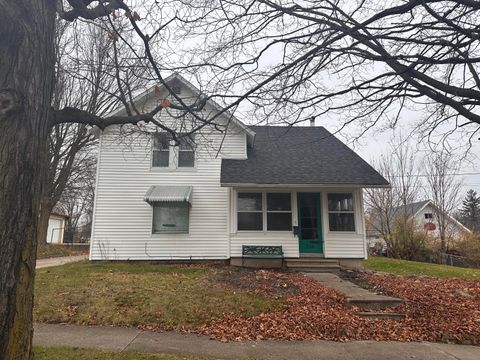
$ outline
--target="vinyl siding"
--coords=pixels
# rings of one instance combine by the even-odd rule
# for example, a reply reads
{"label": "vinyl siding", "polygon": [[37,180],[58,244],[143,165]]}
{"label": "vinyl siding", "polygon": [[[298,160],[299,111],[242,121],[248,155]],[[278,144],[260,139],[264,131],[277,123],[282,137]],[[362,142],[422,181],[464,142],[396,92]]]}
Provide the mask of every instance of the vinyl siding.
{"label": "vinyl siding", "polygon": [[[229,257],[229,233],[228,229],[229,209],[229,189],[220,187],[220,170],[222,157],[242,159],[246,157],[246,133],[232,125],[225,136],[211,128],[205,128],[196,137],[197,147],[195,168],[168,169],[151,167],[151,137],[145,134],[123,135],[118,127],[110,127],[101,135],[98,159],[97,182],[90,260],[160,260],[183,259],[225,259]],[[152,223],[153,211],[151,206],[142,199],[151,185],[184,185],[193,187],[188,234],[152,234]],[[166,123],[171,120],[165,112],[160,120]],[[145,109],[151,108],[151,104],[145,103]]]}
{"label": "vinyl siding", "polygon": [[[344,190],[346,189],[336,190],[326,190],[322,193],[323,211],[323,221],[324,237],[325,241],[324,246],[325,258],[367,258],[363,205],[362,190],[358,189]],[[355,221],[355,232],[329,232],[327,201],[328,192],[349,192],[353,192]]]}

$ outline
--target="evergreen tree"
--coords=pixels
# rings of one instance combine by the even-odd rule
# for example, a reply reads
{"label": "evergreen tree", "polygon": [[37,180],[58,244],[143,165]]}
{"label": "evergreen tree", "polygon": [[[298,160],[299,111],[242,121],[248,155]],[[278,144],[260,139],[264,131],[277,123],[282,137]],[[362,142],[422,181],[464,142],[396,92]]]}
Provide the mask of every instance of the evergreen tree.
{"label": "evergreen tree", "polygon": [[470,189],[462,203],[462,207],[460,211],[461,218],[467,227],[475,231],[480,231],[480,197],[477,196],[477,192],[472,189]]}

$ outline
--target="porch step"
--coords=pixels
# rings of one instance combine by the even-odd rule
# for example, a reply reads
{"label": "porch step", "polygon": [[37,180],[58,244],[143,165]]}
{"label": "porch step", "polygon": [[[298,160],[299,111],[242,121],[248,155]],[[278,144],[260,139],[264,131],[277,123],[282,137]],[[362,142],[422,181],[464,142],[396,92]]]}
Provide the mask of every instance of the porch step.
{"label": "porch step", "polygon": [[286,267],[294,271],[303,272],[339,272],[341,268],[340,267],[338,260],[325,259],[321,258],[294,258],[290,259],[286,259]]}

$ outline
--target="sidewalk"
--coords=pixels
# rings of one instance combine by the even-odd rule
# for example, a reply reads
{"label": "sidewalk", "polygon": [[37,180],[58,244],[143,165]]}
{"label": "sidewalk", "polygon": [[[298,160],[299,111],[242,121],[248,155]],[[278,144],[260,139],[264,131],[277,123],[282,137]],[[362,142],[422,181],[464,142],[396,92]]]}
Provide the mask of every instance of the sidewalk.
{"label": "sidewalk", "polygon": [[57,257],[42,259],[37,260],[36,267],[36,269],[39,269],[43,268],[56,266],[63,265],[68,263],[80,261],[88,259],[88,255],[79,255],[77,256],[73,256]]}
{"label": "sidewalk", "polygon": [[418,360],[480,360],[480,347],[421,342],[417,343],[385,342],[363,341],[341,343],[329,341],[250,341],[225,343],[211,340],[207,337],[193,334],[182,334],[174,332],[165,332],[161,333],[147,332],[131,328],[97,327],[49,324],[35,324],[34,337],[34,345],[94,348],[117,351],[131,351],[189,355],[215,358],[220,359],[251,359],[274,360],[280,359],[299,360],[382,360],[386,359],[393,360],[413,359]]}

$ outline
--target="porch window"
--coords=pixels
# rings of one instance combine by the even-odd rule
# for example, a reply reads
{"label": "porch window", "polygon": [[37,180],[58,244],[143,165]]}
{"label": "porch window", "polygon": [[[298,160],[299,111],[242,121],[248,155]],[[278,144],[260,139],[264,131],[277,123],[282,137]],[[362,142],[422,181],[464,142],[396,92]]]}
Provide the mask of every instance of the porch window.
{"label": "porch window", "polygon": [[153,233],[188,233],[189,227],[189,204],[186,202],[164,202],[160,203],[156,203],[153,207]]}
{"label": "porch window", "polygon": [[179,139],[180,145],[179,143],[178,163],[178,167],[194,167],[195,159],[195,153],[194,149],[195,147],[194,134],[187,136]]}
{"label": "porch window", "polygon": [[329,230],[333,232],[340,231],[346,231],[350,232],[355,231],[354,209],[353,204],[353,193],[328,193],[328,208],[329,226]]}
{"label": "porch window", "polygon": [[152,167],[169,167],[169,155],[170,143],[171,137],[166,133],[157,133],[153,135],[153,139],[154,143],[153,146],[152,163]]}
{"label": "porch window", "polygon": [[292,231],[292,222],[291,199],[291,193],[267,193],[267,230],[272,231]]}
{"label": "porch window", "polygon": [[262,194],[261,192],[242,192],[238,193],[237,212],[237,218],[238,230],[263,231],[263,217]]}

